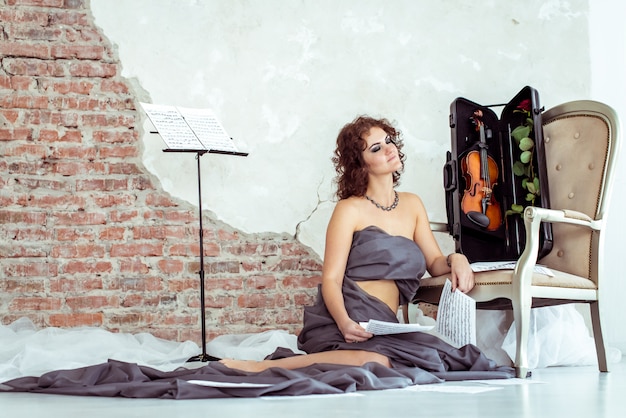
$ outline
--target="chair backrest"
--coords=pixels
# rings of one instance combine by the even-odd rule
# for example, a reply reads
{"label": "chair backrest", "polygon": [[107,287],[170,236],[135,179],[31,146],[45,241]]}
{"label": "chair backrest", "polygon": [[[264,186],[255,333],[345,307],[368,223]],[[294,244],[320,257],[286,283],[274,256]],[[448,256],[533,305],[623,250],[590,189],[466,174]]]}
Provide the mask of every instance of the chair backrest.
{"label": "chair backrest", "polygon": [[[617,115],[613,109],[602,103],[586,100],[564,103],[543,113],[544,144],[550,203],[552,209],[567,209],[581,212],[596,220],[604,219],[608,208],[619,146],[620,127]],[[601,259],[602,232],[592,232],[583,228],[562,224],[553,224],[553,250],[539,262],[558,270],[589,278],[598,283],[599,256]]]}

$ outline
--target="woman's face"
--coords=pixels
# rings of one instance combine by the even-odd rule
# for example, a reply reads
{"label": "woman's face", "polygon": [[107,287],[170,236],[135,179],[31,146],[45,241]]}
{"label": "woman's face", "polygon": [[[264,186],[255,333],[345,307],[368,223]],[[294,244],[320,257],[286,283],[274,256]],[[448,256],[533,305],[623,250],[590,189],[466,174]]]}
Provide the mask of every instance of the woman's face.
{"label": "woman's face", "polygon": [[402,165],[397,147],[392,141],[388,134],[381,127],[373,127],[369,130],[369,134],[363,137],[366,144],[363,154],[364,160],[372,174],[387,174],[392,173],[401,169]]}

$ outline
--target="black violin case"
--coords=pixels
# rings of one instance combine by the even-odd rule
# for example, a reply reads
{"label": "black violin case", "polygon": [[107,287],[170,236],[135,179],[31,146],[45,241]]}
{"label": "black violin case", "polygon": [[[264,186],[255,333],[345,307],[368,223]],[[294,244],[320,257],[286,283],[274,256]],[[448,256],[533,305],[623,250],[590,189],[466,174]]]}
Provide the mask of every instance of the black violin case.
{"label": "black violin case", "polygon": [[[455,98],[450,107],[451,149],[447,154],[443,172],[447,215],[447,228],[455,243],[455,250],[466,255],[470,262],[489,261],[515,261],[524,249],[525,241],[525,228],[520,212],[528,205],[550,207],[545,164],[541,112],[538,92],[527,85],[507,104],[481,105],[464,98]],[[552,250],[552,225],[544,223],[541,228],[539,259]],[[499,117],[492,108],[502,108]]]}

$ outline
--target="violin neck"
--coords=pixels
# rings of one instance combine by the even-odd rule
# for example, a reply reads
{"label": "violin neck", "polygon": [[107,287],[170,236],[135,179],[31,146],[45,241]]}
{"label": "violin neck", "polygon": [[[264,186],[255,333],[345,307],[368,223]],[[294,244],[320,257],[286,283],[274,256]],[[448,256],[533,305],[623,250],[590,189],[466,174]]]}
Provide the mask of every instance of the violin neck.
{"label": "violin neck", "polygon": [[480,150],[481,172],[481,176],[483,180],[489,180],[490,176],[489,174],[487,146],[484,125],[481,123],[479,127],[480,141]]}

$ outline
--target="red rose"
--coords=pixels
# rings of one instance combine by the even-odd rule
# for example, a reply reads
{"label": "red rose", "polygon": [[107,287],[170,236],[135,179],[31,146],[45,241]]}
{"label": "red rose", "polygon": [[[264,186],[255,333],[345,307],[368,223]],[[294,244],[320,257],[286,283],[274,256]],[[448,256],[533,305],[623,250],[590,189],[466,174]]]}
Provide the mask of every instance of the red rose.
{"label": "red rose", "polygon": [[531,107],[531,103],[529,99],[526,99],[521,102],[520,103],[517,107],[519,109],[526,112],[530,112]]}

